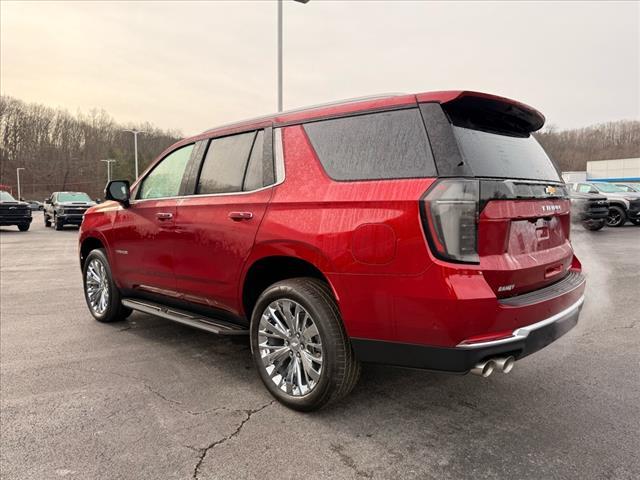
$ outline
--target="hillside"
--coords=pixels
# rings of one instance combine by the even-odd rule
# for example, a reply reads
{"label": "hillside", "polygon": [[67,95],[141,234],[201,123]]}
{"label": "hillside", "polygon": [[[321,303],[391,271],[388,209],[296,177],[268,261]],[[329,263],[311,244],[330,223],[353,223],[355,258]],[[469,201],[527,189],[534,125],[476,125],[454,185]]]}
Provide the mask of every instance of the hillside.
{"label": "hillside", "polygon": [[[147,132],[139,136],[139,158],[141,172],[164,149],[181,137],[179,132],[162,130],[149,123],[134,125],[119,124],[103,111],[92,111],[88,116],[80,113],[73,115],[66,111],[23,102],[3,95],[0,99],[0,184],[8,184],[16,191],[16,167],[26,168],[21,174],[23,198],[40,200],[55,190],[76,190],[85,191],[94,197],[101,197],[107,178],[106,165],[101,159],[115,159],[113,178],[134,180],[133,135],[122,130],[133,128]],[[579,129],[558,131],[552,127],[535,135],[562,170],[584,170],[588,160],[630,157],[640,157],[640,121],[620,121],[591,126]]]}

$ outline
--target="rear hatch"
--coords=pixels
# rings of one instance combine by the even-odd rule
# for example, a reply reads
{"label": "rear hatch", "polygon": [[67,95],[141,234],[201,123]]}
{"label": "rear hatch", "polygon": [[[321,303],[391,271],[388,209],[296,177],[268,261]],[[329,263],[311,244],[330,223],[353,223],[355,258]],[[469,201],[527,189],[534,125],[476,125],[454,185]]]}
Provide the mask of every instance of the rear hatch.
{"label": "rear hatch", "polygon": [[533,108],[499,97],[463,92],[460,96],[439,106],[441,111],[429,104],[421,107],[436,159],[440,178],[423,198],[423,221],[433,252],[445,261],[478,265],[488,283],[499,298],[517,295],[541,288],[562,279],[572,265],[573,253],[569,240],[570,226],[570,204],[568,192],[554,164],[531,133],[543,125],[544,117]]}

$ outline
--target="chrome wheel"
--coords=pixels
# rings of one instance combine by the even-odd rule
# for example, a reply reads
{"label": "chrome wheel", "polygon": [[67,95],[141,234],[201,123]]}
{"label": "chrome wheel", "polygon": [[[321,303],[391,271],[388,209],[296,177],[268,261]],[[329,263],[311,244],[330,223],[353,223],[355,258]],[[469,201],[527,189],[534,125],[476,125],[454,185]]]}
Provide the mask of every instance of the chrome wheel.
{"label": "chrome wheel", "polygon": [[110,287],[106,267],[98,258],[92,258],[87,268],[85,279],[85,287],[89,305],[93,312],[98,315],[104,314],[108,307],[110,298]]}
{"label": "chrome wheel", "polygon": [[298,397],[306,395],[312,391],[319,381],[322,372],[323,356],[322,343],[318,329],[312,318],[302,305],[292,300],[286,299],[279,299],[269,304],[262,314],[258,328],[258,348],[263,367],[270,378],[277,387],[287,394]]}

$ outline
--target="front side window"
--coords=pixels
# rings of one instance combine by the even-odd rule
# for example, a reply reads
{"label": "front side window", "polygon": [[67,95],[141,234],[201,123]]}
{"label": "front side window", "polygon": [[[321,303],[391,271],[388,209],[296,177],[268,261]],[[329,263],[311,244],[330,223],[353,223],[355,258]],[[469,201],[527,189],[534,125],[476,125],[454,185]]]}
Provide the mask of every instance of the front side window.
{"label": "front side window", "polygon": [[437,173],[423,122],[418,109],[413,108],[403,110],[384,112],[305,123],[304,128],[322,165],[329,176],[336,180],[366,180],[431,177]]}
{"label": "front side window", "polygon": [[140,199],[146,199],[174,197],[179,195],[181,184],[186,167],[194,147],[192,144],[183,147],[171,153],[160,162],[146,177],[142,183],[138,197]]}
{"label": "front side window", "polygon": [[587,184],[580,184],[578,188],[578,191],[582,193],[597,193],[597,190],[596,190],[591,186]]}
{"label": "front side window", "polygon": [[201,194],[228,193],[241,191],[248,160],[256,135],[256,131],[213,139],[210,143],[199,177],[196,193]]}

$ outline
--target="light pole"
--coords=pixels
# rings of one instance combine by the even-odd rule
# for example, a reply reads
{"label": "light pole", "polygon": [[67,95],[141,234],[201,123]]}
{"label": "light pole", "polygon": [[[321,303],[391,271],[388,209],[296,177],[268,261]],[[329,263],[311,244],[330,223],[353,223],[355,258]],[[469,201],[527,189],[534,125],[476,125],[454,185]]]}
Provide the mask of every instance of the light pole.
{"label": "light pole", "polygon": [[20,171],[25,169],[24,167],[20,167],[16,169],[17,181],[18,201],[21,201],[21,192],[20,175]]}
{"label": "light pole", "polygon": [[124,132],[129,132],[133,134],[134,135],[134,139],[135,171],[135,178],[137,179],[139,174],[138,161],[137,135],[142,133],[146,133],[146,132],[133,129],[125,129]]}
{"label": "light pole", "polygon": [[106,162],[107,164],[108,184],[111,180],[111,164],[117,161],[114,159],[103,159],[102,162]]}
{"label": "light pole", "polygon": [[[283,32],[282,34],[283,26],[283,0],[278,0],[277,11],[277,15],[278,23],[277,27],[278,49],[278,57],[277,61],[278,65],[278,112],[283,112]],[[293,0],[296,2],[304,4],[308,3],[310,0]]]}

